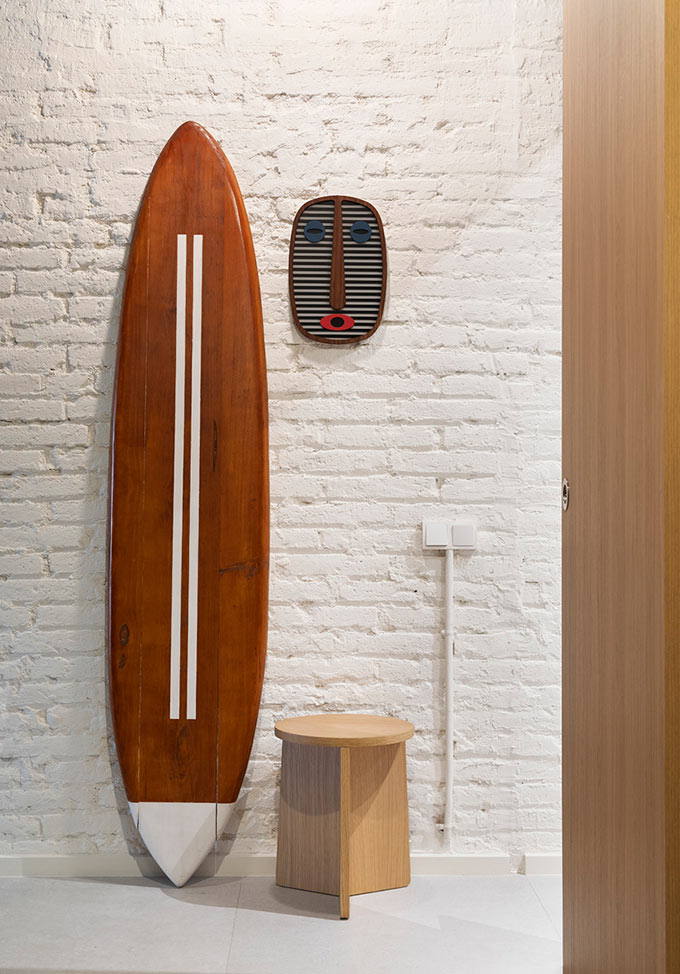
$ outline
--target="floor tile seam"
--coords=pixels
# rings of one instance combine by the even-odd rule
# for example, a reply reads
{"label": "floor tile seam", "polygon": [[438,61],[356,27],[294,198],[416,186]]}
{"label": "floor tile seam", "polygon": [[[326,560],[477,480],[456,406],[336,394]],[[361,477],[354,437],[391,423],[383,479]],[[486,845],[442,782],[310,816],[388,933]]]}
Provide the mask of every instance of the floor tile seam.
{"label": "floor tile seam", "polygon": [[530,877],[526,877],[529,883],[529,885],[534,895],[539,903],[558,939],[561,943],[562,937],[562,931],[556,927],[551,914],[543,900],[534,885]]}
{"label": "floor tile seam", "polygon": [[[236,926],[240,905],[244,877],[238,877],[238,890],[236,904],[233,912],[233,916],[229,938],[229,942],[225,970],[224,968],[225,974],[229,974],[230,970],[230,963]],[[238,974],[238,972],[234,972],[234,974]]]}

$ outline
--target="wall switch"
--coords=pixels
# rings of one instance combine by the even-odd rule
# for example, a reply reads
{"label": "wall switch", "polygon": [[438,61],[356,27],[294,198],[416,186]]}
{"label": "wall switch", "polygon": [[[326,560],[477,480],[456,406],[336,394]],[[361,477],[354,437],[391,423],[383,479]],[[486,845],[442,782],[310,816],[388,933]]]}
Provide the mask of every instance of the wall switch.
{"label": "wall switch", "polygon": [[461,522],[424,520],[422,525],[423,533],[423,547],[427,549],[442,549],[471,550],[476,547],[476,525],[471,522]]}
{"label": "wall switch", "polygon": [[476,525],[470,522],[453,522],[452,529],[452,545],[454,549],[470,550],[475,548],[476,544]]}
{"label": "wall switch", "polygon": [[451,540],[451,523],[444,521],[435,521],[425,520],[423,523],[423,546],[427,548],[446,548],[450,546]]}

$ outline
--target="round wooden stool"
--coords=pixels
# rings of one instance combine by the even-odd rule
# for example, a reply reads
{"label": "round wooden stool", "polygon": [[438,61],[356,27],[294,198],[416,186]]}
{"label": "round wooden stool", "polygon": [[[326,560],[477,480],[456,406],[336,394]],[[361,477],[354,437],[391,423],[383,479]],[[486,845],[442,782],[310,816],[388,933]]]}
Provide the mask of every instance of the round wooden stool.
{"label": "round wooden stool", "polygon": [[406,886],[410,880],[405,741],[414,734],[414,726],[408,721],[376,715],[330,714],[286,719],[275,724],[275,733],[283,742],[276,880],[278,885],[337,895],[340,899],[340,917],[349,918],[349,895]]}

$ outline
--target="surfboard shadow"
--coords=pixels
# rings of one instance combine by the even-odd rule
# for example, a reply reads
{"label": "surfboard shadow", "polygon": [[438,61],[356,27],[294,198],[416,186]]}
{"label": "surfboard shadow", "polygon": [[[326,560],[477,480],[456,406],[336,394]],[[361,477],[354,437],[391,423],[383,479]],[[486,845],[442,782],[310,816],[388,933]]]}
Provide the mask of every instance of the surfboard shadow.
{"label": "surfboard shadow", "polygon": [[[108,635],[109,627],[108,580],[109,573],[111,496],[110,491],[111,465],[111,424],[115,386],[116,361],[114,355],[114,362],[107,367],[110,378],[105,396],[101,397],[102,417],[98,420],[109,424],[108,460],[105,473],[107,493],[106,530],[104,550],[105,562],[104,581],[105,627],[105,715],[108,757],[111,770],[111,781],[122,835],[129,853],[135,857],[148,854],[146,847],[138,833],[131,816],[116,750],[111,707],[108,664],[109,656]],[[141,205],[141,199],[133,216],[130,232],[125,248],[125,254],[118,274],[111,311],[107,325],[107,344],[117,348],[122,302],[126,272],[133,234]]]}
{"label": "surfboard shadow", "polygon": [[[163,892],[170,897],[179,901],[199,905],[227,908],[235,906],[240,910],[339,920],[338,898],[334,896],[277,886],[273,877],[213,877],[193,880],[180,889],[170,886],[163,886]],[[234,896],[237,890],[236,901]]]}

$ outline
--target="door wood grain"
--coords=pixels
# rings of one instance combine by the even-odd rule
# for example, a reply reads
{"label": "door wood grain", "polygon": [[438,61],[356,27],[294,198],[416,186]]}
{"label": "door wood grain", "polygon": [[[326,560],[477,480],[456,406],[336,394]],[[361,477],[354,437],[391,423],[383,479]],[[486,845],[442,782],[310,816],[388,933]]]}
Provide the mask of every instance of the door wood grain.
{"label": "door wood grain", "polygon": [[654,0],[570,0],[565,4],[564,69],[563,464],[570,486],[570,504],[563,518],[564,968],[568,974],[668,974],[680,971],[680,839],[679,653],[680,609],[680,293],[677,268],[680,255],[680,108],[678,3]]}

